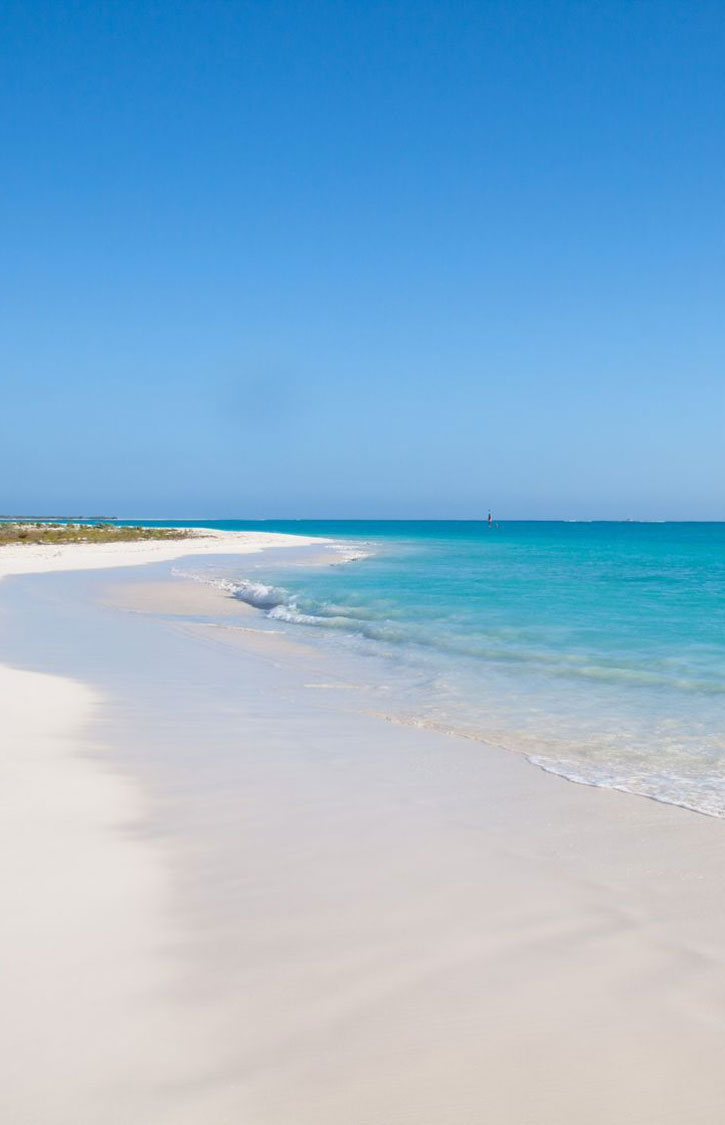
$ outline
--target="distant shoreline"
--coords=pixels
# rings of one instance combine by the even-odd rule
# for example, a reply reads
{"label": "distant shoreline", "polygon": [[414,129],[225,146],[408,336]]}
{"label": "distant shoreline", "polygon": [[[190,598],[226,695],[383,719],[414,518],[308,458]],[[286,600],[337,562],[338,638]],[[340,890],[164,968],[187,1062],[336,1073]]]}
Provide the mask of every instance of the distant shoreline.
{"label": "distant shoreline", "polygon": [[17,542],[0,545],[0,578],[15,574],[144,565],[148,563],[166,561],[192,554],[247,554],[274,547],[310,545],[320,543],[321,539],[270,532],[256,532],[209,530],[179,527],[178,531],[186,533],[169,539],[114,542],[54,544]]}

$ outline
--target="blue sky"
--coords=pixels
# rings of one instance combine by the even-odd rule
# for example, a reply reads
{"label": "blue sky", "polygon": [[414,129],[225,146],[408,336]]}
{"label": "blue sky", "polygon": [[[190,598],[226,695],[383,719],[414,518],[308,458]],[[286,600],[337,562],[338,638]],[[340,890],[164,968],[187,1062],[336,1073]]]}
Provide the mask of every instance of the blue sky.
{"label": "blue sky", "polygon": [[98,511],[145,517],[467,517],[491,506],[503,517],[601,516],[723,518],[725,91],[725,16],[721,3],[403,2],[83,2],[6,0],[0,14],[3,181],[1,511]]}

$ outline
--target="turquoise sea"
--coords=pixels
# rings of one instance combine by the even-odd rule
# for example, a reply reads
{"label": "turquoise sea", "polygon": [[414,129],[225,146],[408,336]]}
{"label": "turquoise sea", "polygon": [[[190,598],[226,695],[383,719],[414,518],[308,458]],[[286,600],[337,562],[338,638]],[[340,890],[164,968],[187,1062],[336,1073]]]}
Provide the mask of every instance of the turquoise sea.
{"label": "turquoise sea", "polygon": [[449,730],[522,753],[542,767],[580,782],[619,788],[717,815],[725,814],[725,523],[500,522],[491,529],[483,522],[220,521],[206,526],[291,532],[330,537],[340,543],[335,566],[286,565],[278,558],[237,559],[224,573],[198,562],[197,576],[231,583],[237,597],[256,605],[268,626],[298,632],[330,651],[347,670],[364,658],[364,674],[378,690],[370,707],[397,719]]}

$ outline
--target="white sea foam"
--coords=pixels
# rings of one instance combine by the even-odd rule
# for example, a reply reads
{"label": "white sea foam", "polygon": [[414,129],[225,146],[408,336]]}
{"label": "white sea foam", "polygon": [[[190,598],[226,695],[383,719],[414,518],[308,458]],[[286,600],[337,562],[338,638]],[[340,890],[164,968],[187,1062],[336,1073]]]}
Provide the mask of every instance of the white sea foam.
{"label": "white sea foam", "polygon": [[232,584],[232,591],[235,597],[256,608],[271,611],[285,602],[287,595],[283,589],[260,582],[245,579],[236,584]]}
{"label": "white sea foam", "polygon": [[623,792],[683,808],[705,815],[722,818],[725,814],[725,797],[721,778],[694,778],[676,773],[633,776],[625,770],[621,772],[601,765],[591,766],[587,762],[558,761],[526,753],[527,760],[545,771],[574,783]]}
{"label": "white sea foam", "polygon": [[370,557],[377,553],[371,544],[357,545],[353,545],[345,543],[332,543],[332,549],[341,557],[337,560],[333,561],[331,565],[339,565],[362,560]]}
{"label": "white sea foam", "polygon": [[231,594],[240,600],[260,609],[271,609],[284,601],[286,594],[284,590],[261,582],[244,579],[236,582],[221,577],[195,572],[185,571],[179,568],[175,568],[171,571],[175,576],[184,578],[207,585]]}

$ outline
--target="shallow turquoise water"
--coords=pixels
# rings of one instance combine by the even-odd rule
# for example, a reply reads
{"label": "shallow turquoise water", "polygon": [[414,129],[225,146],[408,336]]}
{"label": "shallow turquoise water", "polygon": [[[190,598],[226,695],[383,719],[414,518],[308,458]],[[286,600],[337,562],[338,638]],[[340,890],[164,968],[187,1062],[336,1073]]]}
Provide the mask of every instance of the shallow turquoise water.
{"label": "shallow turquoise water", "polygon": [[231,575],[239,594],[280,625],[317,634],[326,646],[379,659],[376,674],[391,681],[387,710],[395,717],[440,726],[524,752],[541,766],[577,780],[622,788],[720,815],[725,812],[725,524],[682,524],[503,522],[491,530],[483,523],[316,523],[298,521],[216,525],[327,535],[370,552],[369,557],[330,568],[264,566],[264,559],[253,571],[240,559]]}

